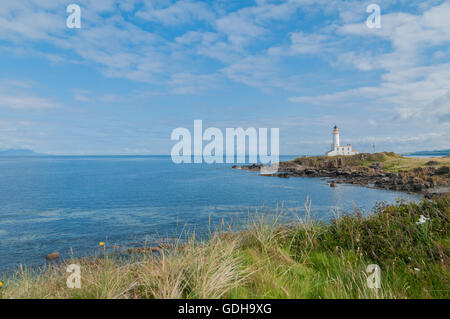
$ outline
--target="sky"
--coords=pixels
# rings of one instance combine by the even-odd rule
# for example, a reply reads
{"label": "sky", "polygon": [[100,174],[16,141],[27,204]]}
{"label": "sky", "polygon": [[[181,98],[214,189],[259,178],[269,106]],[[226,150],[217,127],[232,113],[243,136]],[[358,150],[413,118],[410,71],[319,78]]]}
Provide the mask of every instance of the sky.
{"label": "sky", "polygon": [[[330,149],[332,126],[339,125],[341,144],[351,143],[359,152],[382,151],[408,152],[422,150],[450,149],[450,1],[381,0],[377,1],[293,0],[280,1],[260,0],[173,1],[166,0],[1,0],[0,5],[0,149],[23,148],[50,154],[78,155],[97,154],[169,154],[175,142],[170,139],[172,131],[179,127],[193,128],[194,120],[203,120],[203,127],[234,128],[280,128],[280,153],[288,155],[323,154]],[[67,8],[71,3],[81,6],[81,29],[67,28]],[[368,28],[366,21],[371,14],[365,10],[373,3],[381,7],[381,28]]]}

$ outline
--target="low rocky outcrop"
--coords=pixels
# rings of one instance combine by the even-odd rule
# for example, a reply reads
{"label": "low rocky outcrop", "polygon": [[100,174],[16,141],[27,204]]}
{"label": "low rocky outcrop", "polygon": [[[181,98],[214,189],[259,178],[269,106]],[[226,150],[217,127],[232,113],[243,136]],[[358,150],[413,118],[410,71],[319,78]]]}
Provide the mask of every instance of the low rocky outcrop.
{"label": "low rocky outcrop", "polygon": [[[422,193],[428,195],[438,193],[446,193],[450,191],[450,167],[445,165],[439,166],[436,164],[419,167],[407,170],[400,170],[393,172],[385,170],[383,161],[387,158],[402,158],[401,156],[393,153],[378,153],[376,154],[359,154],[354,156],[338,157],[312,157],[298,158],[289,162],[280,162],[278,173],[270,174],[265,174],[261,176],[273,176],[286,178],[291,177],[323,177],[327,179],[331,187],[335,187],[339,183],[355,184],[369,187],[411,192],[418,193]],[[263,165],[257,164],[239,167],[241,169],[252,171],[259,171]]]}

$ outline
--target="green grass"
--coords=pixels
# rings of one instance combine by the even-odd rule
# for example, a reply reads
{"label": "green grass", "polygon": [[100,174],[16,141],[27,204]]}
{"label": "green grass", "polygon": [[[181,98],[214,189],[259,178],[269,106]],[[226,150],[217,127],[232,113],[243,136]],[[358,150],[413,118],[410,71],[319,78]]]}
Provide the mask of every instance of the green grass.
{"label": "green grass", "polygon": [[[407,171],[412,170],[418,168],[426,168],[431,166],[433,167],[450,166],[450,157],[425,158],[409,158],[401,157],[403,158],[392,159],[388,160],[383,163],[383,169],[390,172]],[[435,162],[439,164],[429,165],[430,162]]]}
{"label": "green grass", "polygon": [[379,153],[363,153],[355,155],[349,156],[331,156],[333,157],[326,156],[300,157],[296,158],[291,161],[293,163],[301,164],[309,166],[316,166],[331,161],[340,160],[343,167],[358,166],[368,166],[371,164],[378,162],[384,162],[392,160],[401,159],[405,159],[400,155],[396,154],[392,152],[383,152]]}
{"label": "green grass", "polygon": [[[156,254],[149,251],[126,258],[116,254],[76,260],[67,260],[66,264],[76,263],[80,265],[82,278],[80,289],[69,289],[66,285],[66,265],[55,265],[36,271],[19,269],[15,275],[2,278],[3,285],[0,289],[0,298],[450,298],[450,276],[448,265],[450,252],[449,219],[449,207],[450,195],[433,200],[424,200],[417,204],[400,202],[395,205],[377,205],[369,216],[363,217],[357,212],[338,217],[326,224],[313,221],[309,217],[310,203],[305,204],[306,216],[289,225],[279,225],[276,219],[265,215],[250,221],[247,230],[238,232],[220,231],[213,233],[209,240],[199,242],[192,239]],[[381,270],[381,289],[368,288],[366,268],[369,264],[378,264]],[[416,224],[422,215],[430,219],[425,224]]]}
{"label": "green grass", "polygon": [[[410,158],[399,155],[392,152],[382,152],[380,153],[363,153],[351,156],[336,156],[330,157],[326,156],[306,157],[300,157],[291,161],[291,163],[312,167],[319,167],[326,168],[330,162],[340,162],[340,167],[347,168],[368,167],[373,164],[380,163],[384,171],[394,173],[402,170],[406,171],[418,168],[426,168],[432,166],[436,167],[445,166],[450,166],[450,157],[420,158]],[[428,162],[434,162],[438,164],[429,165]]]}

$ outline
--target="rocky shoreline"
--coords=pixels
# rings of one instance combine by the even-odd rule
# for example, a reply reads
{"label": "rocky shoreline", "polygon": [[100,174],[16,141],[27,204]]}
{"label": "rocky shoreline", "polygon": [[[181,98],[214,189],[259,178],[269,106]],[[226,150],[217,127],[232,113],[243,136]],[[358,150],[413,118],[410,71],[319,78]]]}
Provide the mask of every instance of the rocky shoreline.
{"label": "rocky shoreline", "polygon": [[[282,178],[297,177],[318,177],[325,178],[332,188],[340,183],[351,184],[374,188],[385,189],[415,193],[420,193],[428,197],[440,194],[445,194],[450,192],[450,167],[434,161],[428,161],[427,165],[422,167],[417,167],[407,170],[399,170],[395,172],[385,169],[383,161],[384,156],[379,156],[380,161],[376,161],[377,158],[372,155],[385,154],[392,155],[394,153],[380,153],[376,154],[361,154],[345,157],[340,156],[334,157],[310,157],[298,158],[289,162],[280,162],[278,173],[270,174],[261,174],[261,176],[273,176]],[[262,165],[258,164],[243,166],[234,166],[232,167],[251,171],[260,171]]]}

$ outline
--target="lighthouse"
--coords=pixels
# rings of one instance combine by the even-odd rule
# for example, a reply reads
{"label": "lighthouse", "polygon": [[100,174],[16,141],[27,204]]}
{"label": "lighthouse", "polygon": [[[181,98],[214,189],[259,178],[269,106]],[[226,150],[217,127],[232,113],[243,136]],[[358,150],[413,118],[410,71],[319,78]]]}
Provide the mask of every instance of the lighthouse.
{"label": "lighthouse", "polygon": [[347,155],[354,155],[359,153],[355,150],[353,150],[351,145],[349,143],[345,146],[340,146],[339,128],[335,125],[333,129],[332,136],[332,142],[331,149],[327,154],[328,156]]}
{"label": "lighthouse", "polygon": [[335,124],[333,131],[333,143],[331,147],[331,149],[333,149],[337,147],[339,147],[339,130],[337,126]]}

